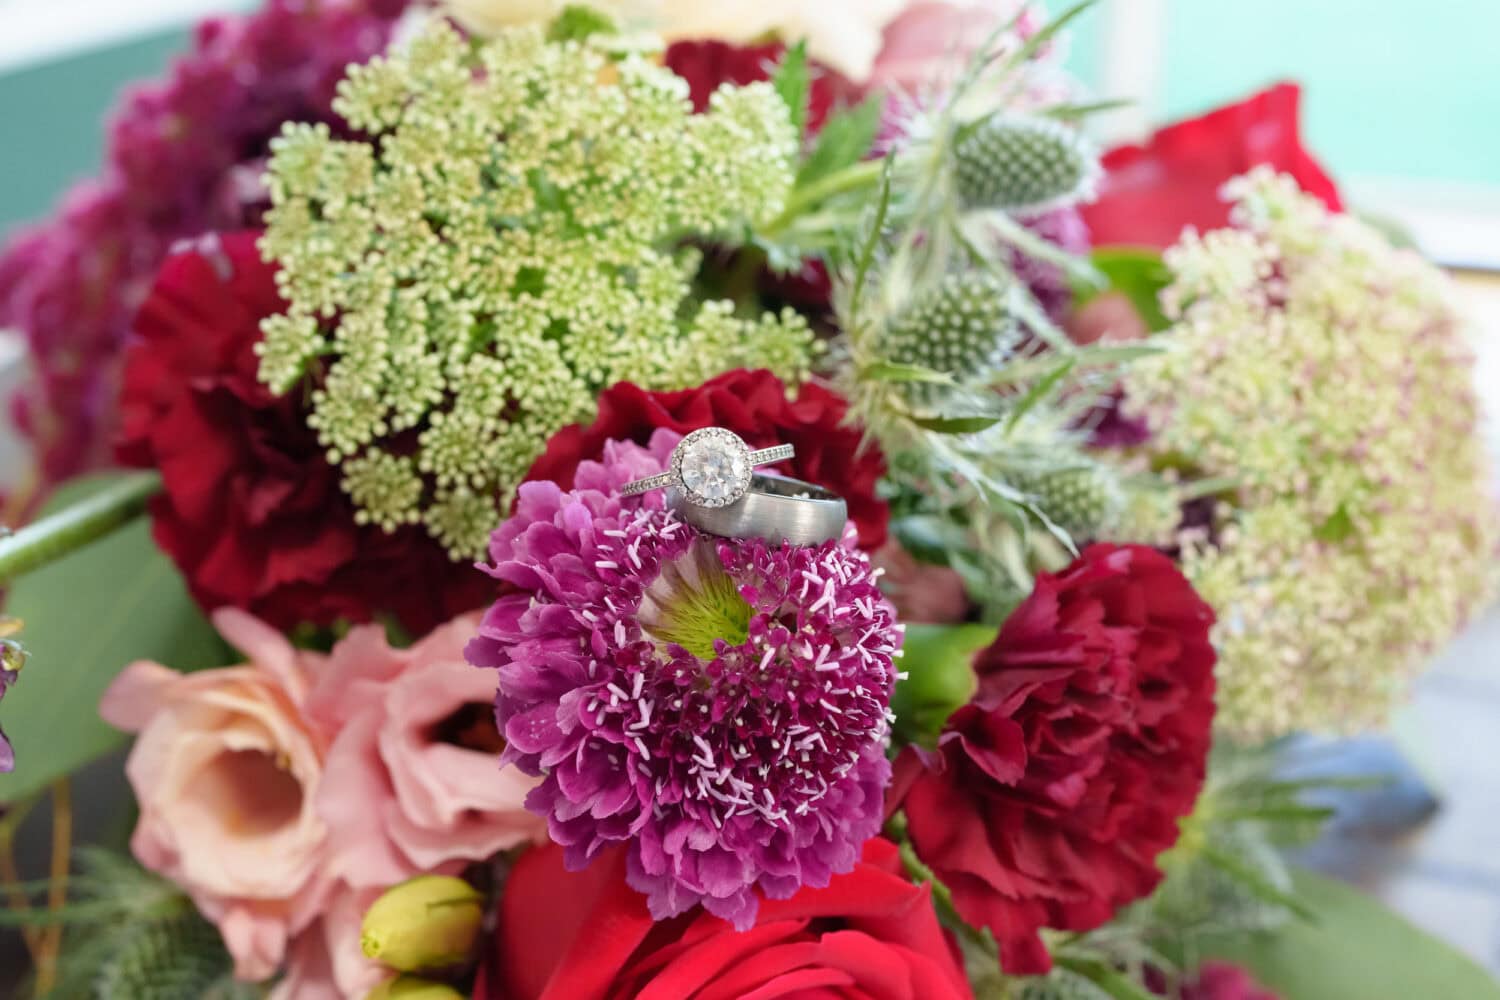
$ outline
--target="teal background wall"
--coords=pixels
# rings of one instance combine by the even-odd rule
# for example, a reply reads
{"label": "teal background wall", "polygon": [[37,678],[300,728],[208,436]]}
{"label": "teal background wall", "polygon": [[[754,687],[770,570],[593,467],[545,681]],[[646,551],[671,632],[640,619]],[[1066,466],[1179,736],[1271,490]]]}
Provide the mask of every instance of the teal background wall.
{"label": "teal background wall", "polygon": [[94,174],[101,159],[104,143],[104,121],[119,89],[132,81],[159,75],[173,54],[187,46],[187,30],[153,36],[146,39],[0,75],[0,234],[17,222],[46,215],[61,192],[74,181]]}
{"label": "teal background wall", "polygon": [[[1338,175],[1397,177],[1500,185],[1500,0],[1242,0],[1165,0],[1165,64],[1160,69],[1160,93],[1145,103],[1153,119],[1186,115],[1231,99],[1279,78],[1296,78],[1306,85],[1306,126],[1309,142]],[[45,214],[70,182],[93,172],[102,151],[102,121],[120,85],[158,72],[186,42],[186,31],[177,31],[0,76],[0,233],[22,220]],[[1086,82],[1098,84],[1102,41],[1099,12],[1085,13],[1072,40],[1068,64]],[[1055,11],[1063,0],[1049,0]]]}
{"label": "teal background wall", "polygon": [[[1295,79],[1304,84],[1304,124],[1309,143],[1338,175],[1392,177],[1500,185],[1500,0],[1165,0],[1166,19],[1159,93],[1146,107],[1153,120],[1169,120],[1216,106],[1278,79]],[[1101,19],[1096,11],[1085,14],[1075,34],[1068,64],[1091,85],[1099,82]],[[1136,0],[1120,0],[1128,12]],[[1060,0],[1050,0],[1051,10],[1060,9]]]}

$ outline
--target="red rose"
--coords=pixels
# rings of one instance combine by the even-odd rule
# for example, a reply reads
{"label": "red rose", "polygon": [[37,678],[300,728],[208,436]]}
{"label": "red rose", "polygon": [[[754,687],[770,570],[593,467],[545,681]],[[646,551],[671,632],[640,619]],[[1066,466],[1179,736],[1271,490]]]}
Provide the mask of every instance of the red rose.
{"label": "red rose", "polygon": [[1291,175],[1303,189],[1321,199],[1332,211],[1341,210],[1340,198],[1334,183],[1301,142],[1298,119],[1299,86],[1284,82],[1235,104],[1159,129],[1144,146],[1127,145],[1110,151],[1103,159],[1106,175],[1097,201],[1082,208],[1095,245],[1140,245],[1164,248],[1176,242],[1185,226],[1205,231],[1228,226],[1228,206],[1218,196],[1223,183],[1261,163]]}
{"label": "red rose", "polygon": [[1120,906],[1151,893],[1162,877],[1154,859],[1178,838],[1178,820],[1192,809],[1204,779],[1214,707],[1212,612],[1168,558],[1147,547],[1092,545],[1064,572],[1039,576],[1032,593],[1005,622],[996,641],[974,660],[979,689],[971,702],[953,714],[926,764],[910,749],[898,762],[892,801],[902,803],[916,852],[952,890],[956,908],[972,925],[990,927],[1000,944],[1003,969],[1011,974],[1041,974],[1051,966],[1037,929],[1088,930],[1108,921]]}
{"label": "red rose", "polygon": [[203,607],[240,606],[283,628],[302,622],[364,621],[385,610],[410,630],[422,633],[460,612],[483,606],[489,595],[488,580],[467,564],[453,563],[419,526],[389,534],[354,522],[354,511],[306,420],[300,392],[275,397],[257,378],[259,321],[286,308],[276,289],[274,268],[259,259],[255,233],[237,233],[203,240],[194,248],[168,258],[139,314],[126,356],[121,399],[121,462],[160,470],[165,488],[150,504],[156,541],[180,567],[195,598]]}
{"label": "red rose", "polygon": [[739,934],[727,922],[698,910],[662,923],[653,922],[642,895],[626,885],[624,851],[605,854],[583,872],[566,871],[561,848],[551,845],[528,852],[517,863],[506,884],[496,936],[475,990],[476,1000],[723,1000],[801,996],[872,1000],[966,1000],[972,996],[956,949],[938,924],[927,887],[914,885],[902,876],[895,846],[879,838],[867,842],[863,861],[848,874],[835,877],[825,890],[804,889],[788,900],[763,900],[754,928]]}
{"label": "red rose", "polygon": [[845,498],[863,549],[876,549],[886,540],[889,512],[886,503],[876,495],[876,484],[886,471],[883,455],[872,445],[861,450],[861,432],[843,425],[848,404],[837,394],[817,384],[805,383],[789,401],[784,384],[768,371],[737,370],[718,376],[694,389],[651,393],[629,383],[619,383],[600,395],[598,416],[590,425],[572,425],[554,434],[526,477],[530,480],[551,480],[568,490],[579,461],[600,459],[605,441],[612,439],[646,443],[654,429],[664,427],[682,433],[708,426],[720,426],[735,432],[754,449],[784,443],[795,446],[796,458],[775,468],[832,490]]}

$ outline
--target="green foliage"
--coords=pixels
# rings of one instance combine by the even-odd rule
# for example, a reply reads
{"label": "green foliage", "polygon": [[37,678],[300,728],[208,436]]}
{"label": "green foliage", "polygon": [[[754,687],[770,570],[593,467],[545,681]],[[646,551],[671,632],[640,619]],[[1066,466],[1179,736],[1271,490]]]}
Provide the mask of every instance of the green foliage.
{"label": "green foliage", "polygon": [[194,913],[173,919],[140,922],[122,928],[112,953],[99,969],[95,980],[94,995],[97,1000],[198,1000],[232,973],[231,964],[216,929]]}
{"label": "green foliage", "polygon": [[[18,802],[122,744],[125,737],[99,719],[97,707],[104,690],[124,666],[137,659],[152,659],[186,670],[228,663],[230,652],[191,599],[174,567],[153,543],[144,518],[19,579],[9,591],[6,611],[24,622],[22,638],[30,655],[29,663],[0,706],[6,731],[16,748],[16,772],[0,775],[0,802]],[[50,512],[101,490],[119,477],[99,476],[65,486],[47,507]]]}
{"label": "green foliage", "polygon": [[1374,998],[1450,998],[1466,1000],[1500,1000],[1500,986],[1485,970],[1450,946],[1417,929],[1376,900],[1342,883],[1304,871],[1293,872],[1292,891],[1314,915],[1316,920],[1290,922],[1273,931],[1254,935],[1224,934],[1193,942],[1201,956],[1225,959],[1246,966],[1260,982],[1286,1000],[1370,1000]]}
{"label": "green foliage", "polygon": [[994,641],[997,633],[995,627],[973,624],[957,625],[909,624],[903,645],[902,670],[908,675],[898,682],[890,704],[896,717],[893,729],[897,745],[915,744],[932,747],[948,716],[972,697],[977,683],[971,663],[975,655]]}
{"label": "green foliage", "polygon": [[1171,273],[1163,261],[1160,253],[1152,249],[1131,247],[1107,247],[1094,250],[1091,256],[1093,267],[1106,281],[1105,287],[1090,286],[1078,288],[1079,304],[1085,303],[1095,295],[1106,290],[1116,291],[1125,295],[1151,332],[1166,330],[1170,324],[1161,307],[1160,294],[1171,283]]}
{"label": "green foliage", "polygon": [[[4,910],[0,924],[62,924],[67,931],[56,985],[46,1000],[237,1000],[259,996],[261,990],[233,982],[232,962],[216,928],[204,919],[174,885],[138,867],[130,858],[95,847],[78,851],[78,874],[69,879],[70,900],[57,912],[40,905],[23,915]],[[49,887],[46,883],[21,888],[24,893],[44,895]]]}
{"label": "green foliage", "polygon": [[796,181],[799,188],[821,180],[863,160],[868,156],[879,129],[884,103],[879,95],[873,95],[860,103],[837,111],[828,118],[798,170]]}
{"label": "green foliage", "polygon": [[957,193],[963,205],[972,209],[992,209],[1015,213],[1027,213],[1078,200],[1089,192],[1098,174],[1098,154],[1077,130],[1053,118],[993,115],[961,133],[953,153]]}
{"label": "green foliage", "polygon": [[1066,969],[1057,969],[1045,977],[1030,977],[1017,982],[1011,992],[1015,1000],[1113,1000],[1113,995],[1085,976]]}
{"label": "green foliage", "polygon": [[794,132],[800,136],[803,132],[807,119],[811,82],[811,76],[807,56],[806,39],[800,39],[787,49],[771,80],[772,85],[787,107]]}

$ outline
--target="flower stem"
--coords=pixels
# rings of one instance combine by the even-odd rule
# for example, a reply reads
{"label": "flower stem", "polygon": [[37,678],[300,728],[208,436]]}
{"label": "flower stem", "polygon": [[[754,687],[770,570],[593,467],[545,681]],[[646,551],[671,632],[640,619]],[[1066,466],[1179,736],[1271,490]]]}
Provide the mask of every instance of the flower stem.
{"label": "flower stem", "polygon": [[864,187],[872,186],[880,180],[885,166],[883,158],[858,162],[793,190],[780,216],[765,228],[764,235],[776,235],[790,227],[804,211],[835,195]]}
{"label": "flower stem", "polygon": [[153,471],[129,474],[84,500],[30,524],[0,539],[0,582],[7,582],[48,564],[111,533],[138,517],[145,509],[146,501],[161,488],[161,476]]}

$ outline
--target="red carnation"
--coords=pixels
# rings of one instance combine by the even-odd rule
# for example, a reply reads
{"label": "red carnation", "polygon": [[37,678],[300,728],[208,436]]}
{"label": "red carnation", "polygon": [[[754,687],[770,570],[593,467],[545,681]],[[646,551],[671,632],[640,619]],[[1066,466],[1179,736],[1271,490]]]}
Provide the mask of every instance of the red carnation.
{"label": "red carnation", "polygon": [[938,924],[927,887],[914,885],[902,876],[895,846],[878,838],[867,842],[863,861],[848,874],[834,877],[827,889],[803,889],[790,899],[762,901],[754,928],[744,933],[700,910],[660,923],[653,922],[642,896],[626,884],[623,851],[603,855],[582,873],[565,870],[562,849],[554,845],[529,851],[517,863],[506,884],[496,936],[474,992],[476,1000],[704,1000],[738,997],[836,996],[850,1000],[968,1000],[972,996],[956,949]]}
{"label": "red carnation", "polygon": [[1041,974],[1052,964],[1037,929],[1087,930],[1107,922],[1120,906],[1149,894],[1162,878],[1154,859],[1178,838],[1178,819],[1191,811],[1204,779],[1213,713],[1212,611],[1167,557],[1147,547],[1097,544],[1061,573],[1039,575],[1034,590],[1004,624],[995,643],[975,657],[978,691],[971,702],[954,713],[926,763],[911,749],[898,761],[895,783],[915,850],[951,889],[957,909],[972,925],[990,927],[1000,944],[1003,969],[1011,974]]}
{"label": "red carnation", "polygon": [[1291,175],[1303,189],[1321,199],[1332,211],[1342,206],[1334,182],[1301,143],[1298,118],[1300,87],[1284,82],[1242,101],[1160,129],[1142,146],[1128,145],[1110,151],[1103,159],[1106,175],[1097,201],[1082,208],[1095,245],[1138,245],[1164,248],[1175,243],[1186,226],[1206,231],[1228,226],[1228,206],[1218,195],[1223,183],[1261,163]]}
{"label": "red carnation", "polygon": [[166,260],[135,324],[135,338],[126,355],[121,401],[120,461],[161,471],[164,488],[151,504],[155,540],[176,563],[203,607],[240,606],[283,628],[302,622],[364,621],[389,611],[409,630],[422,633],[455,614],[484,605],[490,593],[487,579],[466,564],[453,563],[419,526],[389,534],[354,522],[354,511],[306,420],[301,393],[278,398],[257,380],[259,321],[286,308],[276,289],[274,268],[260,260],[253,232],[208,238]]}
{"label": "red carnation", "polygon": [[631,440],[645,444],[654,430],[663,427],[682,433],[708,426],[721,426],[736,433],[755,449],[782,443],[794,445],[796,458],[775,468],[832,490],[845,498],[862,547],[873,551],[886,540],[889,512],[886,503],[876,495],[876,485],[885,472],[884,456],[872,445],[861,450],[861,433],[843,424],[848,404],[837,394],[813,382],[802,385],[794,398],[789,399],[784,384],[769,371],[736,370],[716,377],[694,389],[651,393],[629,383],[619,383],[600,395],[598,416],[590,425],[572,425],[554,434],[526,477],[531,480],[551,480],[568,490],[579,461],[600,459],[605,440]]}

